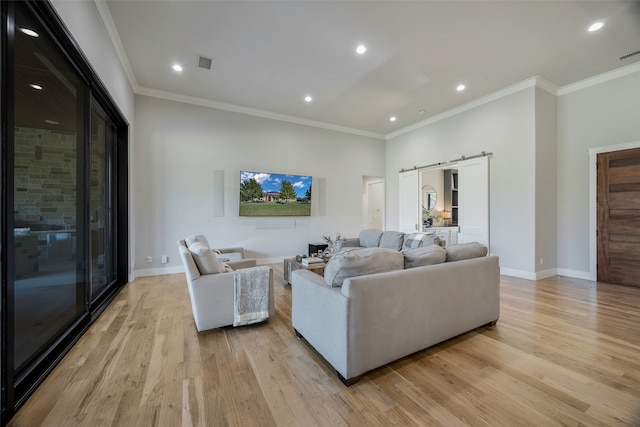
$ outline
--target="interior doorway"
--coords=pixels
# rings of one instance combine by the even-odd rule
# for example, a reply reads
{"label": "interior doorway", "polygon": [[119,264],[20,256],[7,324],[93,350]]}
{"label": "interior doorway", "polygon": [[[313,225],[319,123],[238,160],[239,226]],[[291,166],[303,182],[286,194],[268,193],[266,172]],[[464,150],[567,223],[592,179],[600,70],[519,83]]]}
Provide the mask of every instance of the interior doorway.
{"label": "interior doorway", "polygon": [[598,232],[597,247],[597,280],[635,286],[640,286],[640,148],[637,148],[597,154],[597,228]]}
{"label": "interior doorway", "polygon": [[370,228],[382,230],[384,229],[385,214],[384,205],[384,197],[385,193],[384,184],[384,178],[372,176],[363,176],[363,210],[363,228]]}

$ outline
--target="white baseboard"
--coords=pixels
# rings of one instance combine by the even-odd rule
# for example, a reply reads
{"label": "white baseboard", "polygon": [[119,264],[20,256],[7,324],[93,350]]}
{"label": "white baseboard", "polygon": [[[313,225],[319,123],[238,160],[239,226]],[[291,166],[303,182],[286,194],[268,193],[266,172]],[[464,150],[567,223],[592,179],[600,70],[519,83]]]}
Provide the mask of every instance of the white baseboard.
{"label": "white baseboard", "polygon": [[136,270],[135,273],[135,277],[143,277],[160,275],[164,275],[180,273],[184,273],[184,267],[180,266],[175,267],[155,268]]}
{"label": "white baseboard", "polygon": [[536,279],[536,280],[540,280],[558,275],[557,270],[558,269],[551,269],[549,270],[539,271],[535,273]]}
{"label": "white baseboard", "polygon": [[592,281],[596,281],[597,279],[591,272],[585,271],[579,271],[567,269],[558,269],[558,275],[569,277],[586,280]]}
{"label": "white baseboard", "polygon": [[293,258],[293,256],[289,257],[278,257],[264,258],[258,259],[256,260],[258,265],[272,264],[279,263],[283,263],[284,259],[287,258]]}
{"label": "white baseboard", "polygon": [[563,276],[580,279],[595,281],[590,272],[579,271],[566,269],[552,269],[535,272],[531,272],[520,270],[501,267],[500,274],[503,275],[526,279],[535,281],[540,280],[558,275]]}
{"label": "white baseboard", "polygon": [[534,281],[537,280],[536,274],[537,273],[520,270],[512,269],[501,267],[500,270],[500,274],[503,275],[521,278]]}
{"label": "white baseboard", "polygon": [[[565,276],[579,279],[595,281],[590,272],[579,271],[566,269],[553,269],[536,272],[532,272],[501,267],[500,274],[534,281],[543,279],[557,275]],[[129,281],[132,282],[138,277],[142,277],[183,273],[185,269],[181,266],[145,269],[136,270],[129,275]],[[256,260],[258,265],[272,264],[277,263],[282,263],[284,259],[290,257],[272,257],[270,258],[262,258]]]}
{"label": "white baseboard", "polygon": [[[133,273],[129,275],[129,281],[132,282],[137,277],[143,277],[152,276],[173,274],[182,273],[185,271],[183,266],[175,266],[171,267],[165,267],[135,270]],[[282,263],[286,257],[275,257],[269,258],[256,259],[257,265],[261,265],[278,263]]]}

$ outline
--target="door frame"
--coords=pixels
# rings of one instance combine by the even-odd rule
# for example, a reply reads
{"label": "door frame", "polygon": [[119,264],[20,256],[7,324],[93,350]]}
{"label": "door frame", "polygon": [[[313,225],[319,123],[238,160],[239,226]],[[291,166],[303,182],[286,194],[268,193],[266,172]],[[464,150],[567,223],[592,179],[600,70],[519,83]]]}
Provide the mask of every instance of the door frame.
{"label": "door frame", "polygon": [[580,277],[588,280],[597,281],[597,234],[596,236],[597,227],[597,155],[601,153],[620,151],[630,149],[640,148],[640,140],[608,146],[597,147],[589,149],[589,243],[589,274],[585,277]]}
{"label": "door frame", "polygon": [[[385,230],[386,228],[386,198],[385,177],[364,175],[363,178],[363,189],[367,193],[362,195],[367,197],[366,203],[364,200],[362,202],[367,204],[366,208],[366,212],[363,212],[363,221],[368,223],[368,217],[370,213],[371,207],[369,203],[369,198],[371,186],[376,184],[382,185],[382,194],[381,215],[381,219],[382,229]],[[367,221],[365,221],[364,216],[367,216]],[[366,226],[363,228],[367,228]]]}

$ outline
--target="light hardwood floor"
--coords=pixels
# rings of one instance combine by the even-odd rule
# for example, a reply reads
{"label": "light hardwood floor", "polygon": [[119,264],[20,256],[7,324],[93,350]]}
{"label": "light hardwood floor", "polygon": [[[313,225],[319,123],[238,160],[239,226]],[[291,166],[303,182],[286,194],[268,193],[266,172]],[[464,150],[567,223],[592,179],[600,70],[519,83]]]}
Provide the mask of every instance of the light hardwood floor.
{"label": "light hardwood floor", "polygon": [[141,278],[128,285],[11,421],[10,426],[323,426],[358,425],[375,426],[554,426],[640,425],[640,289],[557,277],[535,282],[503,276],[501,280],[501,316],[496,328],[484,327],[384,367],[365,376],[359,383],[347,389],[322,359],[294,334],[290,321],[291,290],[283,281],[282,264],[274,265],[276,313],[267,323],[250,327],[220,329],[196,333],[183,274]]}

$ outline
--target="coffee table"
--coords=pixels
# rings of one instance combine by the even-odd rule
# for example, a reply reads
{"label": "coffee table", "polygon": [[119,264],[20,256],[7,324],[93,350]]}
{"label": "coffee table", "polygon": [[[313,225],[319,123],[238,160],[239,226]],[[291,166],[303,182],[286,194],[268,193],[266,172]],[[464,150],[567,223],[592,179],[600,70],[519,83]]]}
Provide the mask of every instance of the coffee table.
{"label": "coffee table", "polygon": [[325,262],[309,265],[305,265],[298,261],[294,257],[289,259],[284,259],[284,264],[283,269],[285,282],[291,285],[291,273],[296,270],[301,269],[306,269],[311,271],[322,276],[324,275],[324,271],[326,264]]}

